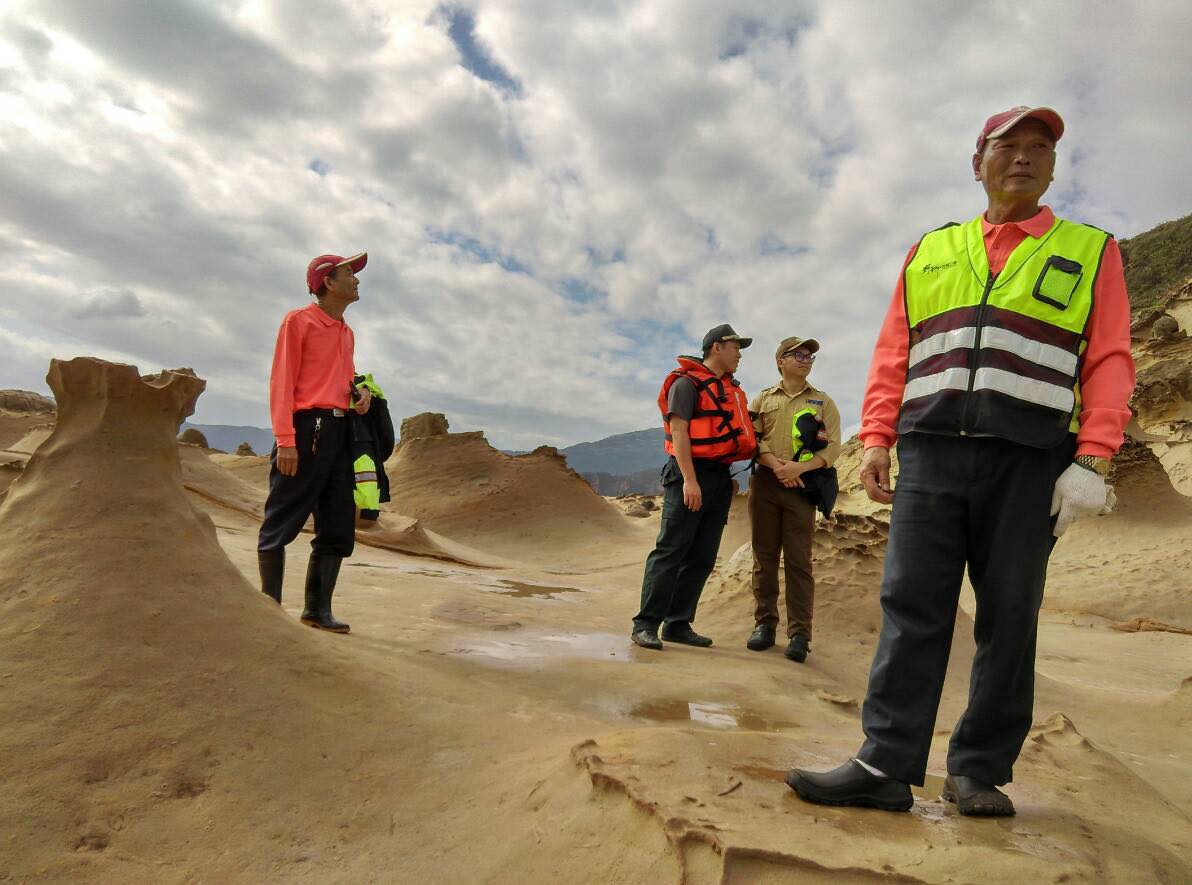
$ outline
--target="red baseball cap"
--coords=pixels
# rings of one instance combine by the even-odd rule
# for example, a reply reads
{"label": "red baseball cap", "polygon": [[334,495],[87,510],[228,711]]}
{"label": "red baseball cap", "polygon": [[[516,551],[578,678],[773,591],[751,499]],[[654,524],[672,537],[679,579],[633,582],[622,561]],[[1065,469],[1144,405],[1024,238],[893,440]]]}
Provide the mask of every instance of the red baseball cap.
{"label": "red baseball cap", "polygon": [[315,294],[328,276],[338,267],[345,265],[349,265],[354,273],[364,268],[367,262],[367,252],[362,252],[347,258],[331,254],[325,254],[312,259],[308,266],[307,275],[307,285],[311,294]]}
{"label": "red baseball cap", "polygon": [[1018,106],[992,116],[987,119],[976,143],[976,152],[981,153],[987,140],[1003,135],[1024,119],[1031,118],[1038,119],[1048,127],[1057,143],[1062,136],[1065,128],[1062,118],[1055,110],[1045,107],[1036,107]]}

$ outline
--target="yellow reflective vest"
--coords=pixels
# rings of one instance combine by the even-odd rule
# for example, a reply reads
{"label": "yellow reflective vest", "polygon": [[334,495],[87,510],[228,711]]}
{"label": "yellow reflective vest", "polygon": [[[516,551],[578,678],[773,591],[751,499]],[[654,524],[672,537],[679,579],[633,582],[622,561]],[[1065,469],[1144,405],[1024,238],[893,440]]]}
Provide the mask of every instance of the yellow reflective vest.
{"label": "yellow reflective vest", "polygon": [[979,216],[963,224],[951,224],[925,235],[903,276],[910,347],[906,382],[898,425],[899,435],[915,431],[948,435],[994,436],[1041,449],[1056,446],[1079,427],[1081,358],[1087,343],[1085,335],[1093,305],[1093,290],[1109,234],[1095,228],[1057,218],[1042,238],[1026,237],[996,275],[990,272]]}

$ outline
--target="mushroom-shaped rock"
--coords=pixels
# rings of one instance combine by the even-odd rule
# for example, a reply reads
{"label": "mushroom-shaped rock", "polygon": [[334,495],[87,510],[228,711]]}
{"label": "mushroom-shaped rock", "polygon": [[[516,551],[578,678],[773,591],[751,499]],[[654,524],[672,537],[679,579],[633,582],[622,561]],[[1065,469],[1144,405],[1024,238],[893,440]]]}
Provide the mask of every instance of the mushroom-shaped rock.
{"label": "mushroom-shaped rock", "polygon": [[190,427],[183,431],[178,438],[180,442],[205,448],[208,448],[208,442],[204,434],[196,428]]}
{"label": "mushroom-shaped rock", "polygon": [[400,433],[400,441],[404,443],[410,439],[443,435],[449,432],[448,420],[443,414],[426,412],[402,419]]}
{"label": "mushroom-shaped rock", "polygon": [[245,441],[237,446],[235,453],[238,456],[246,456],[255,457],[256,454],[249,442]]}
{"label": "mushroom-shaped rock", "polygon": [[1155,321],[1152,327],[1152,338],[1157,339],[1167,339],[1179,337],[1180,328],[1177,320],[1170,315],[1164,314]]}
{"label": "mushroom-shaped rock", "polygon": [[[0,647],[4,649],[3,688],[0,692],[0,758],[20,763],[0,765],[1,820],[16,821],[39,838],[4,843],[5,867],[24,879],[65,853],[58,846],[87,845],[92,837],[133,850],[176,851],[143,821],[169,819],[179,804],[205,791],[214,770],[225,785],[203,797],[219,843],[237,842],[222,822],[236,816],[238,826],[264,829],[276,813],[260,800],[259,776],[273,770],[277,757],[315,759],[330,746],[345,759],[376,758],[391,741],[397,721],[393,707],[366,676],[249,583],[220,547],[212,520],[194,506],[182,483],[180,457],[207,458],[206,453],[176,443],[179,427],[206,385],[188,369],[142,377],[135,367],[81,358],[52,362],[48,380],[59,404],[57,426],[9,488],[0,509]],[[337,795],[352,808],[366,801],[338,768],[311,765],[299,787],[268,774],[271,794],[288,808]],[[88,808],[97,787],[120,791],[118,826]],[[74,867],[64,878],[89,878]]]}

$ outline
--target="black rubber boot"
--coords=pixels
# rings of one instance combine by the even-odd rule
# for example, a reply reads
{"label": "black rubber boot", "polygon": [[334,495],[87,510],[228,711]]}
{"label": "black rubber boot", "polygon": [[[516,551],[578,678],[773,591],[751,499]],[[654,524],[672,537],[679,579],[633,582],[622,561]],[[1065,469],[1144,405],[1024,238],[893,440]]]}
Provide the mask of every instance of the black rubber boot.
{"label": "black rubber boot", "polygon": [[285,548],[273,551],[258,551],[258,562],[262,592],[280,604],[282,597],[282,590],[285,567]]}
{"label": "black rubber boot", "polygon": [[305,606],[300,618],[301,622],[316,628],[338,633],[347,633],[351,630],[348,624],[337,621],[331,613],[331,602],[343,557],[312,552],[308,565],[305,592]]}

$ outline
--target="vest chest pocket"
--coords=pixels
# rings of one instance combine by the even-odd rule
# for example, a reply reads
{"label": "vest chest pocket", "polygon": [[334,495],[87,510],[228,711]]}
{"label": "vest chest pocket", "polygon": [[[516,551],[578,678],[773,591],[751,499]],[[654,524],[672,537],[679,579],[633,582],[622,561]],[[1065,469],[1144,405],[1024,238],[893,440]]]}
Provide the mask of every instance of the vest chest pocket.
{"label": "vest chest pocket", "polygon": [[1084,272],[1081,263],[1054,254],[1048,258],[1036,282],[1033,292],[1034,298],[1060,310],[1067,309]]}

